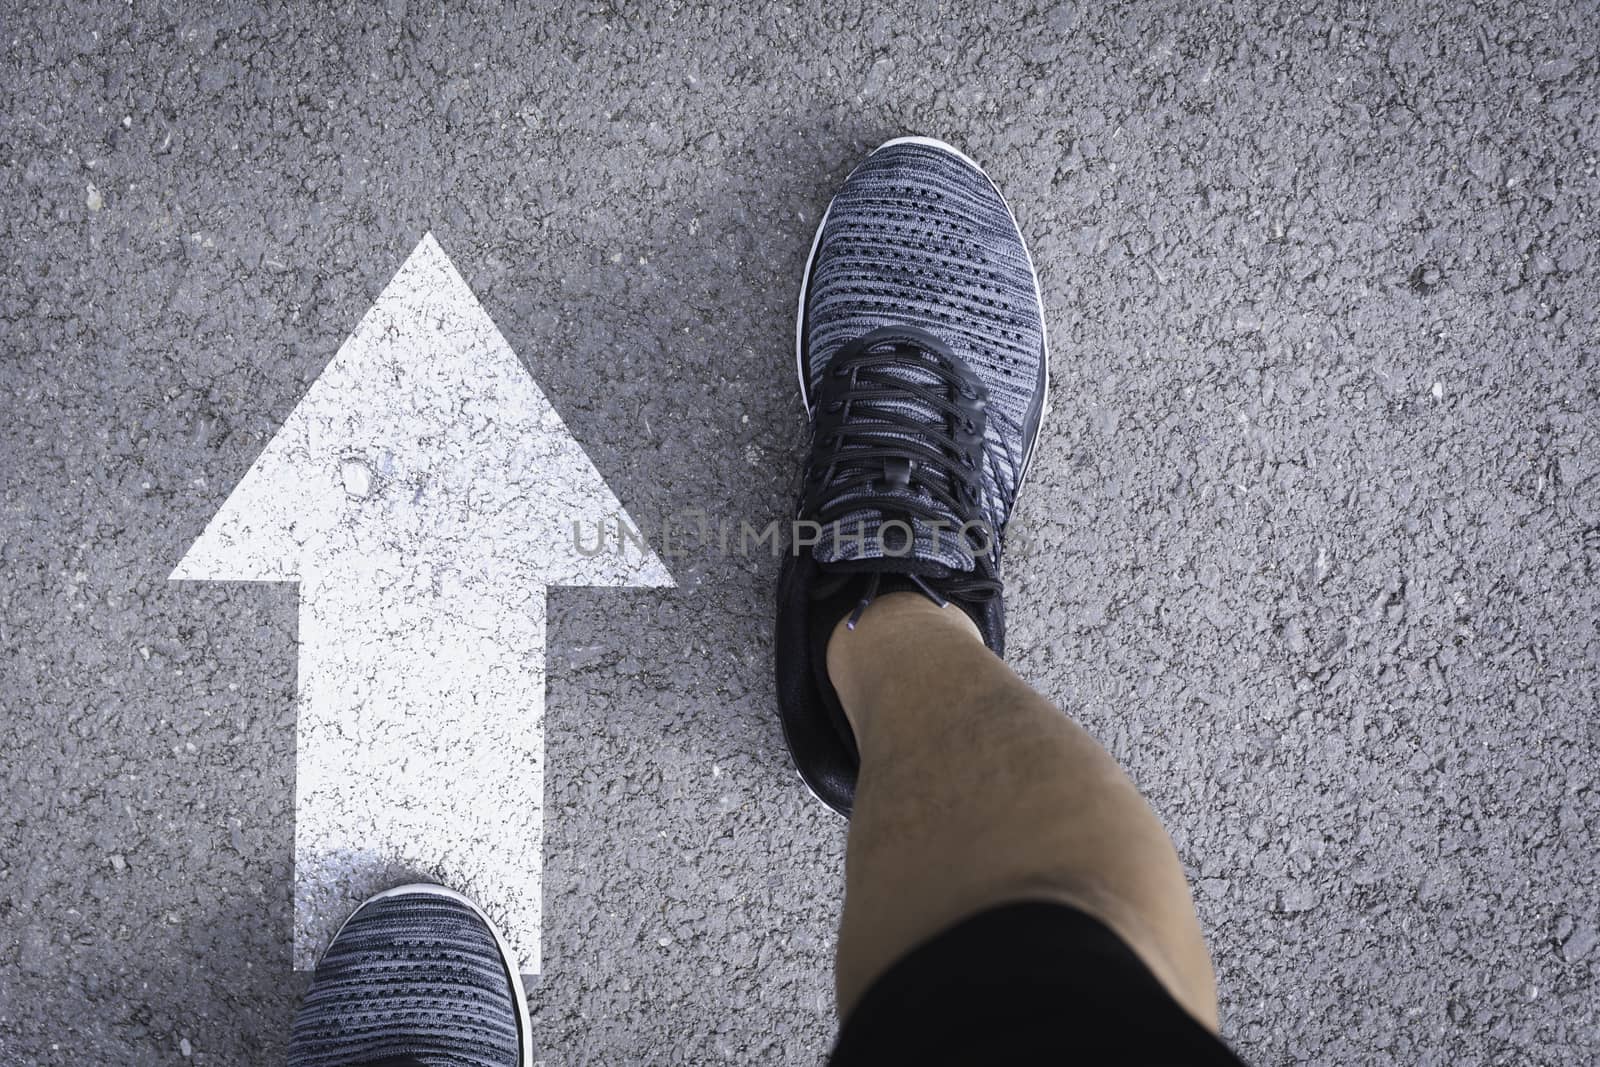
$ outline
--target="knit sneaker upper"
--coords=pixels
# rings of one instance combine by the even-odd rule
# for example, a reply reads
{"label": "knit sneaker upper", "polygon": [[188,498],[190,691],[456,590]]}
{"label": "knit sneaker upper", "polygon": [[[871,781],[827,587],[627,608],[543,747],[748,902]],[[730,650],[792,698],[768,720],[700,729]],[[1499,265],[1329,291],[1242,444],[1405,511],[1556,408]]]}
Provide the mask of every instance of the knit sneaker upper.
{"label": "knit sneaker upper", "polygon": [[1003,198],[977,165],[946,144],[916,138],[892,141],[873,152],[843,183],[818,231],[802,288],[796,343],[802,389],[812,416],[812,439],[794,544],[779,575],[774,668],[780,719],[796,768],[813,793],[842,815],[852,810],[860,759],[851,727],[827,673],[827,647],[840,622],[852,626],[877,596],[896,591],[918,591],[938,603],[954,602],[972,618],[989,649],[1004,654],[1005,626],[1000,569],[1001,543],[1038,436],[1047,388],[1047,351],[1036,279],[1022,238]]}
{"label": "knit sneaker upper", "polygon": [[[1007,522],[1037,431],[1044,395],[1045,341],[1035,276],[1025,245],[1005,201],[982,171],[949,148],[903,140],[878,149],[852,173],[829,207],[813,256],[801,326],[803,374],[817,427],[811,475],[825,484],[808,484],[809,517],[831,526],[811,552],[820,565],[861,564],[880,558],[901,530],[883,531],[885,522],[901,521],[913,531],[911,549],[897,570],[983,570],[983,546],[962,524],[979,517],[995,542]],[[958,466],[968,453],[962,434],[978,428],[982,447],[972,451],[975,511],[959,506]],[[860,343],[870,335],[876,345],[864,353]],[[847,442],[831,438],[841,428]]]}
{"label": "knit sneaker upper", "polygon": [[506,965],[492,931],[469,905],[451,897],[418,892],[374,899],[361,907],[342,928],[319,965],[292,1029],[288,1067],[347,1067],[406,1055],[429,1067],[521,1067],[518,1006]]}

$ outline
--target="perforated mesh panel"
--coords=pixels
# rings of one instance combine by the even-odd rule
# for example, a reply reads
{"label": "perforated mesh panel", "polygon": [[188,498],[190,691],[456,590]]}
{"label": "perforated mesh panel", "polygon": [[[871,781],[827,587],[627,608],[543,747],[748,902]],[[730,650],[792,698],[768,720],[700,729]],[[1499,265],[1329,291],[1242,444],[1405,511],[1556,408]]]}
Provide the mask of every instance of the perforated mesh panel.
{"label": "perforated mesh panel", "polygon": [[403,895],[372,902],[359,911],[339,934],[318,969],[303,1006],[294,1023],[288,1060],[290,1067],[336,1067],[407,1054],[432,1067],[515,1067],[519,1062],[517,1019],[510,983],[492,933],[469,907],[444,897]]}
{"label": "perforated mesh panel", "polygon": [[[832,202],[813,265],[806,301],[807,353],[811,393],[816,396],[832,356],[847,344],[882,326],[912,326],[936,335],[973,370],[991,393],[987,434],[994,452],[1021,458],[1028,450],[1022,435],[1039,398],[1038,383],[1044,356],[1044,337],[1032,268],[1021,236],[1005,204],[986,176],[957,156],[933,146],[905,143],[878,150],[858,167]],[[1003,469],[987,471],[987,493],[1010,508],[1017,473]],[[966,570],[970,563],[950,536],[926,551],[946,566]],[[825,542],[815,553],[822,562],[873,555],[871,546],[849,545],[841,552]]]}

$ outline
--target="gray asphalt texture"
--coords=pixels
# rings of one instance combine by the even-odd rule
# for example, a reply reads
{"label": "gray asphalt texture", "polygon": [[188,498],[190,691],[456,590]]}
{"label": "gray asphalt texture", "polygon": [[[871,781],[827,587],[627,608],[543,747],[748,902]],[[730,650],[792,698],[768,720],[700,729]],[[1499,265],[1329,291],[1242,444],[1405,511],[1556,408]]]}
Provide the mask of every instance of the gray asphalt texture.
{"label": "gray asphalt texture", "polygon": [[[0,486],[0,1063],[278,1064],[303,977],[290,970],[296,588],[167,582],[166,575],[424,232],[432,230],[627,507],[641,519],[691,509],[764,520],[788,514],[805,426],[792,375],[792,305],[811,234],[832,189],[870,147],[908,131],[947,138],[983,161],[1012,201],[1040,267],[1055,352],[1054,410],[1021,512],[1029,543],[1007,559],[1013,663],[1096,734],[1129,769],[1175,835],[1217,960],[1225,1034],[1253,1064],[1592,1064],[1600,1047],[1600,718],[1600,376],[1596,308],[1600,10],[1583,4],[925,5],[871,12],[586,3],[547,8],[160,4],[8,3],[0,14]],[[679,589],[551,591],[545,969],[530,990],[546,1063],[818,1063],[834,1033],[829,974],[845,827],[805,793],[786,761],[770,690],[773,559],[731,558],[705,545],[671,561]]]}

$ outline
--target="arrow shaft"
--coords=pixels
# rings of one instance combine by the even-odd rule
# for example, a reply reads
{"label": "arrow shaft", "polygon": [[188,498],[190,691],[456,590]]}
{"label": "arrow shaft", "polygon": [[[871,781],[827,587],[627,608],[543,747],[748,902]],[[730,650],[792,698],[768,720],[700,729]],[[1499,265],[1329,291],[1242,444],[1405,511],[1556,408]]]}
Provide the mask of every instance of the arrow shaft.
{"label": "arrow shaft", "polygon": [[406,880],[442,881],[484,902],[528,972],[540,970],[543,840],[545,600],[543,587],[502,574],[432,574],[427,567],[398,560],[358,565],[302,574],[297,735],[295,966],[311,967],[326,938],[330,915],[343,915],[371,893]]}

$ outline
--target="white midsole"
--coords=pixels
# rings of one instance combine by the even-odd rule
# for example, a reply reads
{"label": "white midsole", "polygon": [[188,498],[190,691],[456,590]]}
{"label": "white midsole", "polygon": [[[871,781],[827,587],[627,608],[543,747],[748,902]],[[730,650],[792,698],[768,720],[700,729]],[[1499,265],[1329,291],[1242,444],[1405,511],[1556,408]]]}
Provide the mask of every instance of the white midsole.
{"label": "white midsole", "polygon": [[[812,408],[804,366],[803,327],[809,284],[813,265],[832,205],[832,200],[817,227],[802,275],[795,326],[795,350],[796,372],[803,402],[809,416]],[[1045,417],[1051,412],[1048,332],[1046,328],[1044,306],[1038,275],[1025,239],[1023,246],[1032,277],[1040,320],[1042,353],[1044,364],[1044,394],[1039,422],[1032,439],[1028,442],[1018,489],[1030,468],[1036,444],[1042,435]],[[918,136],[908,136],[891,139],[878,146],[870,155],[889,147],[902,144],[916,144],[943,151],[955,156],[984,176],[1000,199],[1019,235],[1021,231],[1009,204],[992,179],[976,161],[946,142],[933,138]]]}

